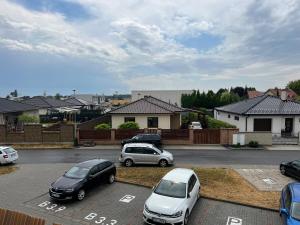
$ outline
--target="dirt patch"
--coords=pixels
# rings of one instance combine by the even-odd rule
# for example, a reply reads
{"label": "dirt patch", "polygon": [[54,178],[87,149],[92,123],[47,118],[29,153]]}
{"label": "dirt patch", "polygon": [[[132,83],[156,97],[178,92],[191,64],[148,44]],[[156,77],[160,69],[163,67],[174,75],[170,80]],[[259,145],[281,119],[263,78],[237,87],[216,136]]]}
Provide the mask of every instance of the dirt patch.
{"label": "dirt patch", "polygon": [[8,174],[14,172],[18,169],[16,166],[0,166],[0,176],[6,174]]}
{"label": "dirt patch", "polygon": [[[202,187],[201,194],[202,196],[241,203],[256,206],[277,209],[279,204],[280,192],[268,191],[260,191],[246,181],[245,179],[232,169],[212,168],[192,168],[197,174],[200,179]],[[117,178],[118,180],[143,185],[149,187],[154,187],[164,175],[173,168],[150,168],[146,167],[126,168],[122,167],[118,169]]]}
{"label": "dirt patch", "polygon": [[29,150],[38,149],[70,149],[74,148],[73,144],[16,144],[11,146],[17,150],[24,150],[31,149]]}

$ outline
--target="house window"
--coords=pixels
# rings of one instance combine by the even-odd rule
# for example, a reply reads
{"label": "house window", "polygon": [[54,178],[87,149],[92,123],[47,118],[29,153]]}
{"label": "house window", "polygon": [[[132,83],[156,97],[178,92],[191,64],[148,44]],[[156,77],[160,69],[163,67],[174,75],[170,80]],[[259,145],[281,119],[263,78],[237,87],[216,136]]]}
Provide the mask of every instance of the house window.
{"label": "house window", "polygon": [[239,121],[239,116],[235,116],[234,119],[235,120]]}
{"label": "house window", "polygon": [[232,115],[228,114],[228,118],[231,118],[231,116]]}
{"label": "house window", "polygon": [[272,119],[254,119],[254,126],[253,130],[256,131],[270,131],[272,130],[271,126],[272,128]]}
{"label": "house window", "polygon": [[124,117],[124,122],[135,122],[135,117]]}
{"label": "house window", "polygon": [[148,117],[147,120],[148,128],[158,128],[158,117]]}

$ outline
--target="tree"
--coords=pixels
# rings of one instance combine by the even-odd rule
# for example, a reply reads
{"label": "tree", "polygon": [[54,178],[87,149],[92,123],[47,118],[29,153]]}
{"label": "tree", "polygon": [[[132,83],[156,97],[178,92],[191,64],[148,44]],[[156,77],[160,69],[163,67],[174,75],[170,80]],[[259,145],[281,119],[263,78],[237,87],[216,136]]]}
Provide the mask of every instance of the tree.
{"label": "tree", "polygon": [[55,96],[55,99],[60,100],[62,96],[62,94],[61,96],[58,92]]}
{"label": "tree", "polygon": [[291,81],[287,84],[287,88],[291,89],[292,90],[298,95],[300,95],[300,79],[298,80]]}

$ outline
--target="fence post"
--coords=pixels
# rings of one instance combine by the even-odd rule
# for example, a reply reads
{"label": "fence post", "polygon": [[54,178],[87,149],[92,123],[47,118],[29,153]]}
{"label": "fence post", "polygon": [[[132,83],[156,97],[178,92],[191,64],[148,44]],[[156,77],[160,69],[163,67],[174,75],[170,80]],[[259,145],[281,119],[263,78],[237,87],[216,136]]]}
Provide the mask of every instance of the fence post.
{"label": "fence post", "polygon": [[111,141],[115,141],[116,131],[115,129],[111,129]]}
{"label": "fence post", "polygon": [[194,143],[194,130],[193,129],[189,129],[189,143],[192,144]]}

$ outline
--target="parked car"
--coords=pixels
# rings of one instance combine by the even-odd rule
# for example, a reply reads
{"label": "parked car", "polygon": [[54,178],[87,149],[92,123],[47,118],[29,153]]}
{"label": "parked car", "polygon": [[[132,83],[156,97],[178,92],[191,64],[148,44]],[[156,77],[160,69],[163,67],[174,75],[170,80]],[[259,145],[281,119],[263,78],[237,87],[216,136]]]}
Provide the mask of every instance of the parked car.
{"label": "parked car", "polygon": [[6,146],[2,146],[2,148],[0,145],[0,165],[3,164],[15,163],[18,159],[18,154],[16,150],[11,147]]}
{"label": "parked car", "polygon": [[299,180],[300,180],[300,160],[293,160],[295,161],[287,162],[282,162],[280,165],[280,170],[281,174],[285,175],[290,176]]}
{"label": "parked car", "polygon": [[193,170],[189,169],[185,169],[177,168],[167,173],[153,190],[152,194],[146,201],[144,207],[143,214],[143,218],[146,223],[151,224],[166,224],[175,225],[179,224],[186,225],[188,224],[189,216],[191,213],[193,208],[200,196],[200,182],[197,176]]}
{"label": "parked car", "polygon": [[51,198],[59,200],[76,199],[80,201],[83,200],[88,190],[99,185],[105,181],[111,184],[115,181],[116,169],[115,165],[111,162],[106,160],[96,159],[87,161],[77,164],[68,171],[62,176],[55,181],[51,186],[49,190],[49,194]]}
{"label": "parked car", "polygon": [[200,122],[192,122],[190,126],[190,129],[202,129],[202,126]]}
{"label": "parked car", "polygon": [[124,140],[121,142],[122,146],[129,143],[147,143],[152,144],[159,148],[160,146],[161,148],[161,136],[158,134],[139,134],[129,139]]}
{"label": "parked car", "polygon": [[300,183],[290,183],[284,187],[281,193],[280,206],[280,215],[283,221],[283,225],[300,225]]}
{"label": "parked car", "polygon": [[162,167],[165,167],[173,164],[173,155],[169,152],[158,148],[152,144],[142,143],[132,143],[130,144],[126,144],[123,146],[119,160],[122,163],[127,167],[131,167],[135,164],[157,164]]}

